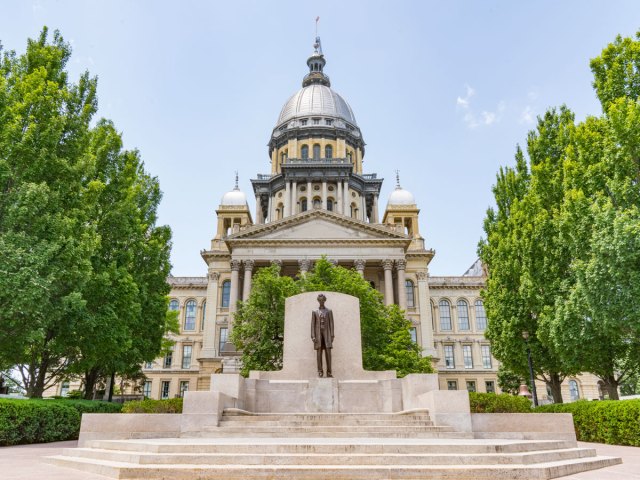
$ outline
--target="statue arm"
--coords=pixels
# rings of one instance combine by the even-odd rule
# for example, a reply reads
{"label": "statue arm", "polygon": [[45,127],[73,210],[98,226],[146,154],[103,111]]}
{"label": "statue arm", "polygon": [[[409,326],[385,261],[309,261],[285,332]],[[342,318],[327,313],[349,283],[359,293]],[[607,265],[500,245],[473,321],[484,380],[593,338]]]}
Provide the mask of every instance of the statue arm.
{"label": "statue arm", "polygon": [[312,311],[311,328],[311,338],[314,343],[316,340],[315,336],[316,316],[315,311]]}

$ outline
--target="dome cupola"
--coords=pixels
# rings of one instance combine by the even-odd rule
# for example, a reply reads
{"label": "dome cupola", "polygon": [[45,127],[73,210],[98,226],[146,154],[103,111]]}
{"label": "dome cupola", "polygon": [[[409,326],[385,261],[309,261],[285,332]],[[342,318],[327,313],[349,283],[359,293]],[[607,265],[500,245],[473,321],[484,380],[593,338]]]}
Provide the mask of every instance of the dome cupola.
{"label": "dome cupola", "polygon": [[415,198],[413,194],[407,190],[403,189],[400,185],[399,177],[399,173],[400,172],[396,171],[396,186],[393,192],[389,195],[388,202],[387,201],[388,206],[394,206],[415,205],[416,203]]}
{"label": "dome cupola", "polygon": [[238,182],[238,175],[236,171],[235,181],[235,185],[234,189],[224,194],[221,200],[220,206],[247,206],[247,198],[245,194],[239,189]]}

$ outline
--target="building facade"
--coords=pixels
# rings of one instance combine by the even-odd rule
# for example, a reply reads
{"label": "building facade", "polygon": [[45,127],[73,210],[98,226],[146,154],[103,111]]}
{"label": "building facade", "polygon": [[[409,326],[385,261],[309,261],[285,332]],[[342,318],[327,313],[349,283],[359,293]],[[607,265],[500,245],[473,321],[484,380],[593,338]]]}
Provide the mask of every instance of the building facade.
{"label": "building facade", "polygon": [[[283,106],[268,144],[271,167],[269,173],[259,173],[251,180],[255,202],[254,219],[245,194],[237,186],[224,195],[217,210],[217,228],[210,245],[200,253],[207,266],[207,277],[171,277],[170,309],[178,311],[181,329],[171,354],[143,366],[147,379],[142,394],[152,398],[173,398],[190,389],[207,390],[211,374],[238,371],[238,355],[228,341],[237,301],[248,298],[254,271],[275,262],[281,265],[281,275],[297,276],[311,269],[314,261],[324,255],[336,264],[357,270],[372,286],[383,294],[387,304],[397,303],[412,323],[411,334],[426,355],[432,356],[439,373],[441,389],[465,389],[481,392],[499,392],[496,375],[499,364],[491,354],[491,345],[483,336],[487,321],[480,292],[484,284],[484,275],[479,261],[461,276],[435,277],[429,275],[429,265],[435,254],[420,234],[419,210],[413,195],[402,187],[396,173],[396,187],[383,206],[379,197],[383,179],[364,171],[365,142],[351,107],[331,86],[330,78],[323,72],[326,63],[318,37],[307,63],[309,71],[303,78],[302,87]],[[566,382],[566,399],[588,396],[599,398],[590,391],[585,393],[582,378]]]}

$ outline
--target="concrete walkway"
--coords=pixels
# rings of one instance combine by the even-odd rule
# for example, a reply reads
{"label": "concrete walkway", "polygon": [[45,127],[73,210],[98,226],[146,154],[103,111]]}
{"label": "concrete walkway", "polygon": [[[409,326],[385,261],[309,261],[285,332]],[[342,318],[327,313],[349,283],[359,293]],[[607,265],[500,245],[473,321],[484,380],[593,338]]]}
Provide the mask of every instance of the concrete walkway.
{"label": "concrete walkway", "polygon": [[[77,441],[67,441],[44,444],[24,445],[9,447],[0,447],[0,478],[4,480],[31,480],[35,479],[58,480],[105,480],[106,477],[47,464],[42,461],[42,457],[61,454],[63,448],[76,447]],[[598,455],[617,456],[623,459],[623,464],[607,468],[564,477],[563,480],[640,480],[640,448],[634,447],[625,447],[579,442],[579,446],[596,448]]]}

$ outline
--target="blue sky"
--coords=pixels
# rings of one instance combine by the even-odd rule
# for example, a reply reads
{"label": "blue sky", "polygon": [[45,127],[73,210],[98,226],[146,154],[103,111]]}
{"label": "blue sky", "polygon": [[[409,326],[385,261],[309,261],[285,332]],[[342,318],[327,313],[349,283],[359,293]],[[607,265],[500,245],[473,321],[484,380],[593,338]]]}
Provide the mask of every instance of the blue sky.
{"label": "blue sky", "polygon": [[28,37],[35,37],[43,25],[60,30],[74,51],[69,67],[73,79],[86,69],[99,78],[99,115],[112,119],[123,134],[126,147],[139,149],[149,172],[159,177],[164,196],[160,209],[160,221],[173,229],[173,275],[204,275],[207,269],[199,254],[215,233],[215,211],[222,195],[233,187],[234,171],[239,170],[240,184],[254,206],[249,179],[270,170],[266,143],[283,104],[300,86],[312,48],[315,16],[320,16],[320,33],[332,87],[350,103],[366,142],[365,171],[385,177],[380,214],[394,185],[394,170],[400,170],[401,185],[415,194],[420,210],[420,229],[429,247],[437,251],[430,268],[431,275],[460,275],[474,262],[486,208],[493,203],[491,189],[499,166],[512,164],[516,144],[526,144],[526,135],[546,108],[566,103],[580,118],[601,113],[591,85],[589,61],[619,34],[631,37],[640,27],[640,4],[636,1],[549,1],[527,2],[499,1],[243,1],[73,1],[4,1],[0,21],[0,40],[5,48],[23,52]]}

